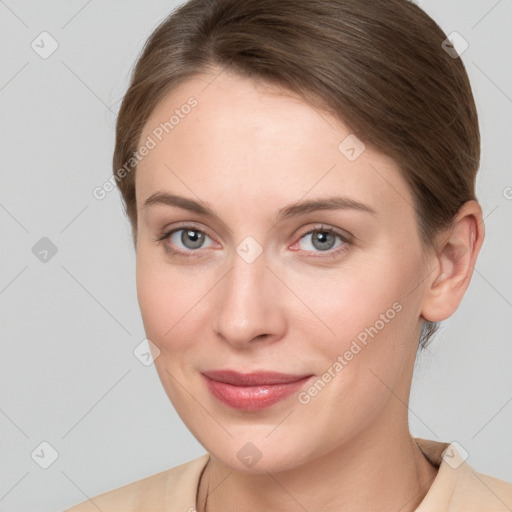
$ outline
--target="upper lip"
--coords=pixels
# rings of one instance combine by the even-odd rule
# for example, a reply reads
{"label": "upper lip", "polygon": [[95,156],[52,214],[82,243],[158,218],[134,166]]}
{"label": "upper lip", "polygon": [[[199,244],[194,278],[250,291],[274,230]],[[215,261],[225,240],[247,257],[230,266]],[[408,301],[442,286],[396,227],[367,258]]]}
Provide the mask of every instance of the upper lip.
{"label": "upper lip", "polygon": [[233,385],[240,386],[272,385],[295,382],[311,376],[311,374],[304,374],[300,375],[296,374],[286,374],[277,372],[265,371],[260,371],[248,373],[241,373],[231,370],[213,370],[201,372],[202,374],[211,379],[217,381]]}

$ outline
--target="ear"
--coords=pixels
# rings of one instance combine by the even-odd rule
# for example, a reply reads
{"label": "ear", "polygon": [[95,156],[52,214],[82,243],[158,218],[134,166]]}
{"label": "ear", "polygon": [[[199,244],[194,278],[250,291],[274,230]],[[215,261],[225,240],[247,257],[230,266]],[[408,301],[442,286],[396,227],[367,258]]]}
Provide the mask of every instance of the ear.
{"label": "ear", "polygon": [[451,227],[447,230],[440,233],[437,239],[435,254],[429,261],[433,263],[435,270],[431,275],[424,299],[422,310],[422,317],[429,321],[436,322],[444,320],[452,315],[458,307],[470,282],[478,254],[482,245],[484,237],[484,226],[481,208],[477,201],[472,200],[465,203],[459,211]]}

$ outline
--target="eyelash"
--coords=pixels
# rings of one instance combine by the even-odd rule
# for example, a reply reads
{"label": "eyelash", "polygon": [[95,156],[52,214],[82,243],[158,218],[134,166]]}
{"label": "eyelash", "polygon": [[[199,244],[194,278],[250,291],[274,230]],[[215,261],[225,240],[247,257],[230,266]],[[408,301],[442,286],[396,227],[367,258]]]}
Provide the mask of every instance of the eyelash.
{"label": "eyelash", "polygon": [[183,251],[174,249],[167,243],[164,241],[176,232],[184,230],[191,230],[203,233],[212,239],[214,238],[207,230],[201,229],[193,225],[189,224],[184,224],[162,233],[162,236],[157,237],[156,242],[161,243],[163,247],[166,252],[174,257],[183,258],[188,258],[201,257],[200,249],[195,250]]}
{"label": "eyelash", "polygon": [[[330,226],[319,224],[301,234],[298,239],[299,241],[306,236],[315,232],[330,233],[338,237],[343,243],[339,246],[333,249],[330,249],[326,251],[315,251],[311,254],[308,254],[303,257],[310,258],[334,258],[347,250],[353,239],[353,237],[347,233],[344,233]],[[303,251],[309,253],[312,251]]]}
{"label": "eyelash", "polygon": [[[155,241],[162,244],[165,251],[174,257],[183,258],[188,258],[201,257],[201,249],[184,251],[173,249],[165,240],[175,233],[184,230],[190,230],[202,233],[213,239],[214,237],[206,230],[202,229],[190,224],[186,224],[161,233]],[[305,258],[331,258],[336,256],[340,253],[346,251],[348,246],[352,241],[351,235],[343,233],[330,226],[318,225],[300,235],[298,241],[306,236],[316,232],[322,232],[333,233],[344,243],[336,248],[325,251],[314,251],[317,253],[324,253],[328,256],[314,255],[308,254]]]}

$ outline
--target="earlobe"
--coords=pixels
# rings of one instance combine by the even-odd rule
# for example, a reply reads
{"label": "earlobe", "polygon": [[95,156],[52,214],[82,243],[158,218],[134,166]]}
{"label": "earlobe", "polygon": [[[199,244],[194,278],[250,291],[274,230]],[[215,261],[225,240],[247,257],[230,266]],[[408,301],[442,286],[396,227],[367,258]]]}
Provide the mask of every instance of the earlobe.
{"label": "earlobe", "polygon": [[478,254],[484,239],[484,228],[481,208],[477,201],[472,200],[465,203],[459,211],[450,229],[440,234],[435,256],[436,271],[432,276],[425,294],[422,311],[422,317],[431,322],[438,322],[444,320],[452,315],[458,307],[470,282]]}

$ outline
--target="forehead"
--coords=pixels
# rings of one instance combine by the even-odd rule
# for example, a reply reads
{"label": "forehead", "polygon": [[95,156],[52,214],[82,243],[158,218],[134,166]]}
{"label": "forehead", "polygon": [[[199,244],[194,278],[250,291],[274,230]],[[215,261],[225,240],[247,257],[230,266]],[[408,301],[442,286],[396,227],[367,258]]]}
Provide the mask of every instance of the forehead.
{"label": "forehead", "polygon": [[[393,203],[404,210],[410,210],[412,202],[409,191],[394,162],[389,158],[362,144],[343,122],[326,112],[321,111],[289,92],[222,71],[219,75],[200,75],[185,82],[168,94],[154,109],[144,127],[139,147],[152,140],[154,145],[138,165],[136,175],[136,189],[138,208],[150,194],[160,190],[195,195],[208,201],[214,196],[238,209],[268,206],[275,200],[275,206],[296,201],[307,195],[311,197],[337,192],[363,202],[378,204]],[[400,196],[404,204],[396,203]]]}

